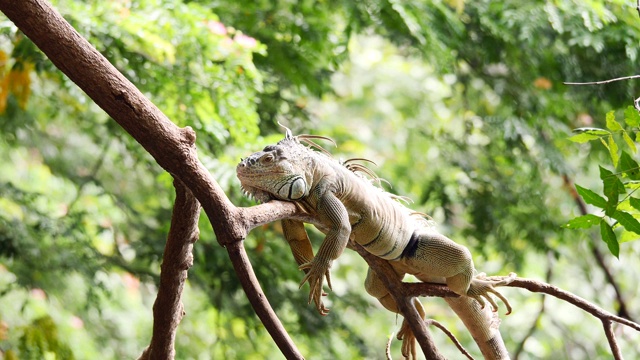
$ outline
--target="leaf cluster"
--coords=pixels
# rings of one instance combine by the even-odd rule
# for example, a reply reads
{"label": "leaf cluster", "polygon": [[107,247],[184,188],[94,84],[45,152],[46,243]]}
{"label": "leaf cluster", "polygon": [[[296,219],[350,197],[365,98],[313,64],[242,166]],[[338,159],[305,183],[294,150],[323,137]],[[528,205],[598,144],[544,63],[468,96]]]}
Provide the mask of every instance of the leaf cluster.
{"label": "leaf cluster", "polygon": [[[586,214],[573,219],[567,223],[564,227],[575,229],[585,229],[599,225],[601,237],[613,255],[618,257],[620,250],[618,237],[614,231],[616,227],[624,228],[624,233],[620,235],[627,241],[636,238],[640,233],[640,199],[631,195],[638,189],[638,182],[640,178],[640,167],[633,157],[637,152],[636,144],[629,134],[615,118],[614,110],[606,113],[606,129],[592,128],[579,128],[573,131],[577,133],[568,139],[577,143],[585,143],[591,141],[599,141],[608,151],[610,163],[616,172],[607,169],[600,165],[599,170],[602,183],[602,195],[576,184],[576,189],[581,198],[587,203],[599,209],[600,215]],[[635,136],[638,141],[638,129],[640,125],[640,113],[632,106],[628,106],[624,112],[624,121],[626,125]],[[630,153],[619,149],[624,146]]]}

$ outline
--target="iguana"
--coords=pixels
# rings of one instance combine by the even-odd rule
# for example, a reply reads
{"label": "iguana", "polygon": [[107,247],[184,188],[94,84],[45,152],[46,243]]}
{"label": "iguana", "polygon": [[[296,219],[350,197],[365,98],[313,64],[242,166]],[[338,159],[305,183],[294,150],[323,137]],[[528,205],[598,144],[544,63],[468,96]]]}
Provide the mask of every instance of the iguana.
{"label": "iguana", "polygon": [[[237,175],[245,192],[260,202],[267,202],[274,199],[292,202],[315,220],[314,225],[326,235],[315,256],[303,222],[288,219],[282,221],[284,236],[288,242],[296,262],[305,273],[300,286],[306,282],[310,284],[309,304],[313,301],[320,314],[326,315],[329,311],[322,302],[324,277],[331,289],[330,270],[332,262],[338,258],[350,241],[360,244],[370,253],[389,261],[399,278],[409,273],[424,281],[444,283],[461,297],[445,299],[463,321],[487,358],[509,358],[497,328],[498,320],[491,313],[484,310],[485,300],[491,304],[493,311],[497,311],[497,305],[489,294],[494,294],[504,302],[509,313],[511,309],[509,303],[494,287],[508,284],[516,274],[499,280],[487,280],[481,275],[476,275],[470,252],[467,248],[436,232],[423,216],[415,213],[398,201],[396,196],[384,191],[374,183],[378,179],[373,172],[353,159],[339,163],[313,140],[330,138],[314,135],[293,135],[287,128],[285,138],[274,145],[270,145],[244,159],[237,165]],[[399,312],[397,305],[378,276],[370,268],[365,281],[366,292],[378,299],[384,307],[395,313]],[[416,358],[415,338],[405,319],[397,338],[403,340],[402,349],[403,356]],[[426,315],[419,301],[414,301],[423,319]]]}

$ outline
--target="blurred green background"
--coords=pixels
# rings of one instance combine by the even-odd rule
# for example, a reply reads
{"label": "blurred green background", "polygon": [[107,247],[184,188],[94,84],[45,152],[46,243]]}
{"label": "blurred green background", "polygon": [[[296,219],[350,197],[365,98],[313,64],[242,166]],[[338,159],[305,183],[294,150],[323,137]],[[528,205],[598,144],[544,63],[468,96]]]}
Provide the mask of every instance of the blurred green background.
{"label": "blurred green background", "polygon": [[[374,170],[393,185],[386,190],[414,199],[413,209],[432,215],[442,233],[471,248],[477,269],[492,275],[516,271],[520,276],[545,280],[633,320],[640,320],[638,235],[621,227],[593,206],[588,209],[612,227],[616,237],[605,244],[598,229],[573,230],[563,226],[581,214],[572,182],[602,194],[601,166],[615,172],[615,155],[625,151],[635,159],[636,110],[628,108],[640,94],[635,80],[590,87],[568,87],[562,81],[594,81],[637,73],[640,20],[633,1],[492,1],[484,0],[244,1],[128,0],[108,1],[52,0],[64,17],[178,125],[195,128],[200,158],[237,206],[253,204],[242,196],[234,169],[239,158],[283,138],[278,121],[298,132],[329,136],[337,141],[336,158],[365,157],[378,163]],[[150,340],[156,284],[174,196],[171,177],[114,122],[58,70],[5,17],[0,17],[0,359],[120,359],[137,357]],[[365,262],[349,250],[332,267],[334,289],[325,300],[332,313],[322,318],[307,302],[307,288],[297,290],[301,276],[276,223],[253,230],[245,244],[265,292],[300,350],[310,359],[383,359],[386,340],[399,329],[401,318],[384,310],[364,292]],[[176,339],[177,359],[269,359],[282,357],[253,312],[237,280],[224,249],[218,246],[207,218],[202,215],[200,240],[194,245],[195,260],[183,298],[186,312]],[[611,356],[599,321],[563,302],[543,297],[518,289],[503,289],[516,311],[503,319],[501,327],[508,349],[520,359],[593,359]],[[422,299],[430,316],[446,325],[476,357],[481,357],[461,323],[440,299]],[[623,354],[629,358],[640,357],[640,333],[616,327]],[[574,128],[606,127],[615,134],[580,143],[568,140]],[[433,336],[445,355],[455,359],[461,355],[441,332]],[[631,175],[618,174],[631,195],[639,187]],[[626,196],[613,204],[640,219]],[[609,111],[626,133],[604,120]],[[312,231],[312,240],[317,247],[323,237]],[[400,356],[399,342],[393,342],[392,355]]]}

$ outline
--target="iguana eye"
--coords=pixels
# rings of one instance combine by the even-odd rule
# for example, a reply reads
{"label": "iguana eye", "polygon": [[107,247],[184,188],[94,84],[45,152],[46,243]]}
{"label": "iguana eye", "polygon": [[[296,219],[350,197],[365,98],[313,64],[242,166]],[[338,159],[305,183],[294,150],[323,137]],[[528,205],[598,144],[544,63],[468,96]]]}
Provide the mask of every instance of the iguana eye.
{"label": "iguana eye", "polygon": [[270,154],[266,154],[268,155],[263,156],[261,160],[264,163],[270,163],[274,160],[274,156]]}

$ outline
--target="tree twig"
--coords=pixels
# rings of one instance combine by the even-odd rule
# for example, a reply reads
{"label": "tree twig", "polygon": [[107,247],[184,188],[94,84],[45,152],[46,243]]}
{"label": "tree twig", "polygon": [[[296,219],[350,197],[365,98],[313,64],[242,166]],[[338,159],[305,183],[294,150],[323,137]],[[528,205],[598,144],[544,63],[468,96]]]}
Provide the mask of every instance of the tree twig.
{"label": "tree twig", "polygon": [[[603,322],[604,330],[610,345],[614,358],[620,352],[615,335],[609,328],[612,322],[621,324],[640,332],[640,324],[613,314],[590,302],[576,295],[549,284],[531,279],[517,278],[510,283],[504,286],[527,289],[531,292],[541,293],[553,296],[577,307],[597,318]],[[458,296],[445,286],[440,284],[424,283],[413,283],[409,284],[404,284],[405,290],[405,296]],[[487,279],[496,280],[501,279],[501,277],[490,277]]]}
{"label": "tree twig", "polygon": [[615,360],[622,360],[623,358],[622,354],[614,334],[613,329],[613,322],[610,320],[602,320],[603,328]]}
{"label": "tree twig", "polygon": [[579,85],[577,86],[586,85],[599,85],[606,84],[614,82],[628,80],[640,78],[640,75],[634,75],[630,76],[620,77],[616,78],[599,81],[589,82],[563,82],[563,84],[568,85]]}
{"label": "tree twig", "polygon": [[443,325],[437,321],[433,319],[427,319],[425,322],[427,326],[432,325],[436,327],[441,330],[444,334],[448,336],[449,338],[463,355],[468,359],[473,360],[473,358],[469,352],[465,349],[452,332]]}
{"label": "tree twig", "polygon": [[140,359],[173,359],[175,355],[174,344],[178,325],[185,313],[181,301],[181,296],[187,276],[187,271],[193,264],[193,256],[192,252],[193,244],[197,241],[199,232],[198,225],[200,210],[200,205],[188,189],[178,180],[174,180],[176,195],[170,227],[161,267],[160,283],[156,300],[153,307],[154,318],[152,339],[149,346],[141,355]]}
{"label": "tree twig", "polygon": [[[599,85],[606,84],[614,82],[635,79],[640,78],[640,75],[631,75],[633,76],[628,76],[610,79],[601,81],[587,82],[563,82],[563,84],[568,85]],[[634,100],[634,106],[636,110],[640,112],[640,96]],[[637,9],[640,16],[640,0],[638,0],[638,4]]]}

